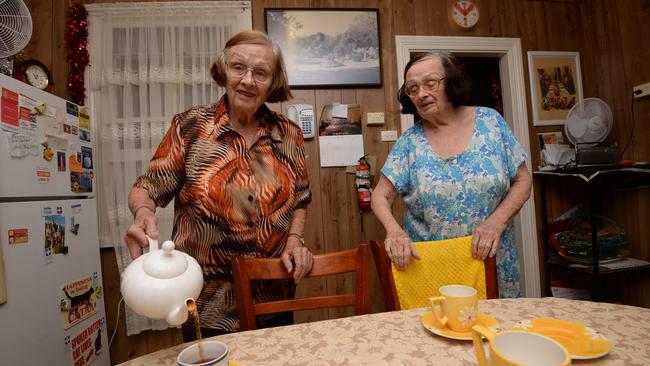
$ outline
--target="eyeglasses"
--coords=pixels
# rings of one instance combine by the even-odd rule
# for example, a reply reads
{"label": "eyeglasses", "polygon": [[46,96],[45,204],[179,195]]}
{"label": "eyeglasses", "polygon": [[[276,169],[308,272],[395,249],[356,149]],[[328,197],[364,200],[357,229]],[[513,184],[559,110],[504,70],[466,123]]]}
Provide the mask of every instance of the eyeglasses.
{"label": "eyeglasses", "polygon": [[438,90],[440,86],[441,81],[445,80],[445,77],[441,78],[434,78],[430,77],[425,79],[425,80],[421,82],[417,81],[409,81],[405,84],[404,88],[405,92],[408,96],[412,98],[417,96],[420,92],[420,88],[428,92],[432,92]]}
{"label": "eyeglasses", "polygon": [[248,67],[245,64],[237,62],[226,62],[227,70],[231,75],[235,77],[242,78],[250,71],[255,81],[262,83],[268,81],[271,77],[271,72],[263,68],[256,67],[252,68]]}

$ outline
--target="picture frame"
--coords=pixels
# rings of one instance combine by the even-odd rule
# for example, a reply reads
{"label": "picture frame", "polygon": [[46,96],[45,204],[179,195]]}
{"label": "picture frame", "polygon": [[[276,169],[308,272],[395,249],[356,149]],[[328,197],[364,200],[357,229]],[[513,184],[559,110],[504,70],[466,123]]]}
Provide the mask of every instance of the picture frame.
{"label": "picture frame", "polygon": [[382,87],[381,50],[378,9],[322,9],[300,8],[265,8],[265,23],[266,31],[270,38],[279,45],[286,65],[289,83],[292,88],[341,88]]}
{"label": "picture frame", "polygon": [[528,60],[531,95],[531,102],[533,114],[533,126],[563,125],[570,109],[584,98],[582,86],[579,52],[532,51],[528,51]]}

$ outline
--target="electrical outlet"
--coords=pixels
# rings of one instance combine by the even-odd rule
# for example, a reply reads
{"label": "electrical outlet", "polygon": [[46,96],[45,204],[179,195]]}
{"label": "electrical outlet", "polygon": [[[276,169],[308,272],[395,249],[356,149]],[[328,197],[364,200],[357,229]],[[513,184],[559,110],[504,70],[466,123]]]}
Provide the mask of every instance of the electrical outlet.
{"label": "electrical outlet", "polygon": [[639,98],[643,97],[648,96],[650,95],[650,82],[638,85],[633,87],[634,95],[635,98]]}

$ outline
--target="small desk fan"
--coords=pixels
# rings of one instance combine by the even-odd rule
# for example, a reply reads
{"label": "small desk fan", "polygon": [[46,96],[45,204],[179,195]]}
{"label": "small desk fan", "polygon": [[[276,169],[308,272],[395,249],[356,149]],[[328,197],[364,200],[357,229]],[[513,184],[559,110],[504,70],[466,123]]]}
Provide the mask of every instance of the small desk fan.
{"label": "small desk fan", "polygon": [[31,16],[27,7],[22,0],[0,0],[0,58],[6,58],[14,55],[23,49],[28,43],[32,34],[32,21]]}
{"label": "small desk fan", "polygon": [[565,133],[568,139],[575,147],[577,165],[608,165],[617,163],[617,147],[616,143],[605,143],[604,141],[611,131],[613,123],[612,113],[610,107],[602,100],[598,98],[586,98],[574,105],[568,113],[565,122]]}

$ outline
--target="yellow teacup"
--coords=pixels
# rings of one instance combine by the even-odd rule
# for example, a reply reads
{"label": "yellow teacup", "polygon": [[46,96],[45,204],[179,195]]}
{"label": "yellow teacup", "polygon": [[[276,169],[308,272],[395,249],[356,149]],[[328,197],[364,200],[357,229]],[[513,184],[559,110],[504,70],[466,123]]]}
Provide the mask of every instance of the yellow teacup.
{"label": "yellow teacup", "polygon": [[446,325],[452,330],[459,332],[469,332],[476,323],[478,316],[478,308],[477,293],[475,289],[471,287],[460,285],[451,285],[442,287],[438,290],[442,296],[429,298],[432,308],[432,312],[436,318],[441,324]]}
{"label": "yellow teacup", "polygon": [[[571,359],[567,350],[560,344],[548,337],[539,334],[513,330],[495,333],[480,325],[473,326],[472,336],[474,348],[480,366],[519,366],[523,365],[532,366],[564,366],[571,365]],[[489,363],[487,361],[482,341],[482,336],[488,339],[489,343],[490,355]]]}

